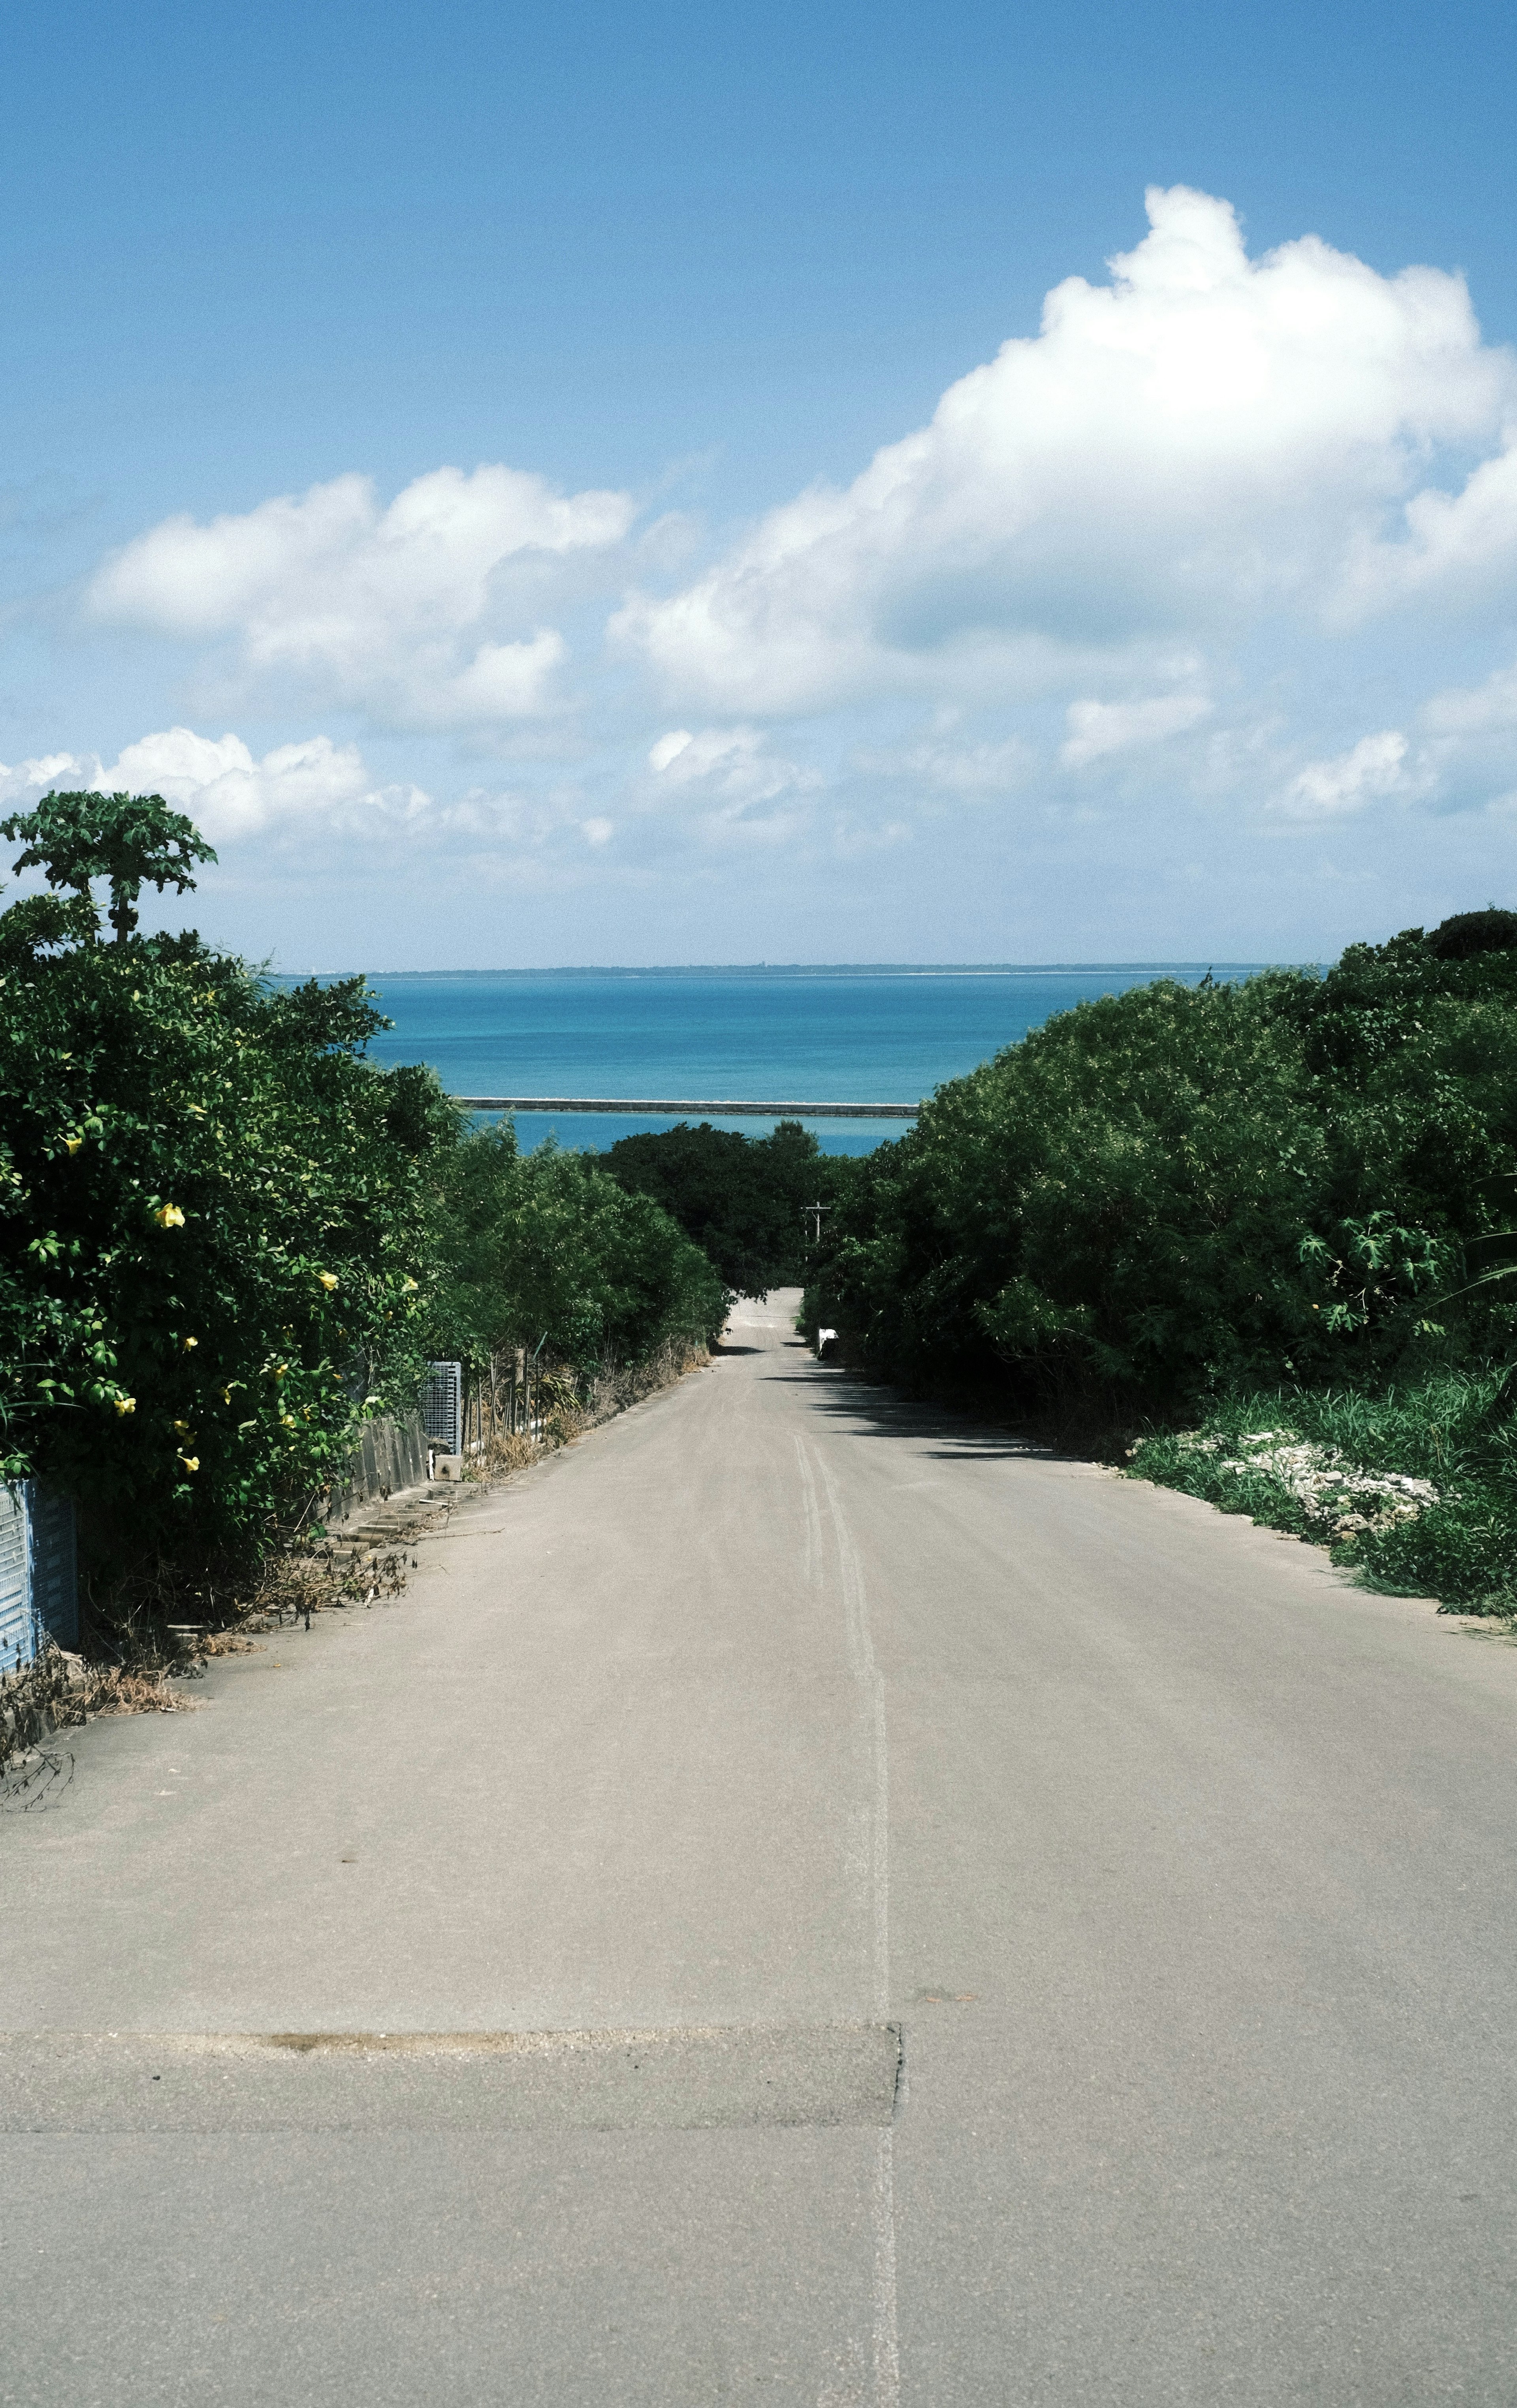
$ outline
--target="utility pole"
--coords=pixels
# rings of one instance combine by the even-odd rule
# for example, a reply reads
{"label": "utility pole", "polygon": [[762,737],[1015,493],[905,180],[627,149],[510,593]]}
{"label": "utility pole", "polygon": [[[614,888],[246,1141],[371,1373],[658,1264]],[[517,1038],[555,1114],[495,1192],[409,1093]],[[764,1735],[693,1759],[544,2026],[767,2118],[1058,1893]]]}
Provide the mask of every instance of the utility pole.
{"label": "utility pole", "polygon": [[813,1243],[820,1243],[822,1216],[832,1208],[818,1201],[800,1208],[803,1221],[810,1217],[814,1223],[810,1233]]}

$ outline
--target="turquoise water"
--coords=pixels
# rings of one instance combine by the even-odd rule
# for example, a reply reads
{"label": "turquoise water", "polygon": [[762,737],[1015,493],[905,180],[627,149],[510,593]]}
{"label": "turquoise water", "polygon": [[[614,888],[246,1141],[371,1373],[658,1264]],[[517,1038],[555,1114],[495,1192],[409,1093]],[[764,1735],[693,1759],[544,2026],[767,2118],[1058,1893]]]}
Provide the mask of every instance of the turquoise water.
{"label": "turquoise water", "polygon": [[[374,1041],[373,1055],[383,1064],[428,1063],[452,1093],[907,1102],[918,1099],[1073,1004],[1168,975],[1193,984],[1206,965],[1139,964],[1033,968],[759,968],[375,974],[371,980],[396,1026]],[[520,1141],[529,1148],[552,1133],[566,1147],[602,1148],[633,1130],[669,1126],[667,1120],[597,1114],[519,1117]],[[810,1122],[827,1152],[862,1154],[910,1125],[898,1121]],[[717,1123],[758,1137],[773,1124],[746,1118]],[[1216,976],[1237,977],[1252,966],[1217,964]]]}

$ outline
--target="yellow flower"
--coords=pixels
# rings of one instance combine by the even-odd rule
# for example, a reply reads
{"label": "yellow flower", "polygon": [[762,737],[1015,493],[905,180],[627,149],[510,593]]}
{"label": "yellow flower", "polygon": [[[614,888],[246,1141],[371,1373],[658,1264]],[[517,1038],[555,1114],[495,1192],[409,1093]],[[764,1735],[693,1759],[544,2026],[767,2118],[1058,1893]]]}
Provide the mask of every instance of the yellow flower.
{"label": "yellow flower", "polygon": [[418,1283],[412,1278],[409,1276],[403,1281],[401,1294],[409,1294],[416,1292],[418,1288]]}
{"label": "yellow flower", "polygon": [[136,1412],[136,1399],[132,1397],[118,1397],[115,1400],[115,1408],[119,1415],[125,1416]]}
{"label": "yellow flower", "polygon": [[198,1346],[198,1339],[193,1336],[187,1336],[182,1342],[184,1351],[191,1351]]}
{"label": "yellow flower", "polygon": [[175,1420],[174,1426],[177,1434],[184,1438],[188,1438],[192,1435],[189,1424],[182,1420]]}
{"label": "yellow flower", "polygon": [[199,1458],[195,1456],[185,1455],[181,1455],[181,1459],[189,1472],[196,1472],[199,1468]]}
{"label": "yellow flower", "polygon": [[232,1389],[229,1384],[221,1391],[224,1404],[230,1405],[232,1398]]}
{"label": "yellow flower", "polygon": [[327,1271],[321,1271],[318,1275],[319,1283],[329,1292],[335,1290],[339,1284],[337,1276]]}
{"label": "yellow flower", "polygon": [[181,1209],[172,1204],[165,1204],[153,1216],[159,1226],[165,1229],[184,1226],[185,1216]]}
{"label": "yellow flower", "polygon": [[275,1367],[274,1373],[275,1378],[282,1378],[287,1374],[288,1365],[282,1362]]}
{"label": "yellow flower", "polygon": [[75,1136],[68,1138],[65,1141],[67,1153],[72,1157],[81,1149],[83,1142],[82,1137]]}
{"label": "yellow flower", "polygon": [[281,1415],[282,1426],[293,1429],[296,1426],[295,1419],[293,1415],[287,1413]]}

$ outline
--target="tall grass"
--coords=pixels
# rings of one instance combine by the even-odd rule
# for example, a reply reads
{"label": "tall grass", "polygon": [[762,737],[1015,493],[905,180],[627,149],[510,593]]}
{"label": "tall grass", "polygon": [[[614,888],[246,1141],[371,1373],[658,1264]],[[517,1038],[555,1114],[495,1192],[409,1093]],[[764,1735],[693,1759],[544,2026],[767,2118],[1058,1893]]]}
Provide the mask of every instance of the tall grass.
{"label": "tall grass", "polygon": [[[1517,1380],[1499,1369],[1448,1370],[1376,1392],[1339,1388],[1308,1391],[1284,1386],[1237,1394],[1219,1403],[1194,1431],[1149,1434],[1130,1452],[1128,1472],[1204,1498],[1225,1511],[1245,1512],[1257,1522],[1330,1543],[1334,1562],[1351,1569],[1365,1584],[1389,1593],[1432,1596],[1444,1609],[1517,1618]],[[1345,1533],[1270,1468],[1235,1468],[1248,1453],[1268,1455],[1270,1446],[1243,1447],[1262,1433],[1277,1433],[1318,1449],[1323,1468],[1335,1463],[1373,1474],[1399,1473],[1432,1483],[1438,1496],[1419,1512]]]}

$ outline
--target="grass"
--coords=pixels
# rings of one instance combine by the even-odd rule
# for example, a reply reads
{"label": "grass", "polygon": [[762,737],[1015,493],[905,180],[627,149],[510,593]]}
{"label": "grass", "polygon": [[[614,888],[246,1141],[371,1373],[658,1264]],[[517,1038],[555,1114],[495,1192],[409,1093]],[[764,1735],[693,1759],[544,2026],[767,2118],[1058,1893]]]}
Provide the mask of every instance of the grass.
{"label": "grass", "polygon": [[[1433,1596],[1444,1610],[1517,1619],[1517,1382],[1504,1369],[1440,1373],[1382,1391],[1272,1389],[1221,1400],[1194,1430],[1148,1433],[1128,1452],[1127,1472],[1206,1498],[1221,1509],[1330,1546],[1334,1562],[1352,1570],[1365,1585],[1389,1593]],[[1362,1485],[1364,1476],[1387,1483],[1380,1491]]]}

